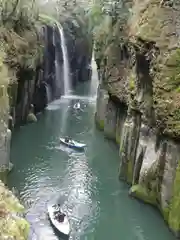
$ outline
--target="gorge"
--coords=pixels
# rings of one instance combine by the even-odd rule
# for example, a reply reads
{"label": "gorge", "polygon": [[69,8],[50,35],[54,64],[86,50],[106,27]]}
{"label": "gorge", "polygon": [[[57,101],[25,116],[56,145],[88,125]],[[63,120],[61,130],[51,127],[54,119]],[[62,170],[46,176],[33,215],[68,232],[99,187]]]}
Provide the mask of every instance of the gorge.
{"label": "gorge", "polygon": [[[60,203],[71,220],[71,229],[70,239],[122,239],[170,240],[180,236],[179,199],[179,118],[179,5],[178,1],[140,0],[121,1],[95,1],[87,11],[82,9],[84,3],[74,1],[70,7],[68,1],[60,6],[59,16],[49,15],[51,3],[46,6],[47,10],[36,17],[36,10],[31,17],[29,11],[20,14],[24,9],[19,8],[11,20],[11,13],[8,20],[10,30],[4,19],[1,23],[1,38],[4,45],[0,49],[1,74],[0,92],[1,116],[0,131],[0,155],[1,179],[6,185],[0,184],[1,199],[0,204],[0,213],[1,239],[27,239],[36,240],[61,239],[51,226],[47,214],[47,204],[52,200]],[[59,140],[60,136],[69,136],[87,144],[85,151],[80,153],[61,146]],[[17,196],[24,208],[7,188],[18,191]],[[72,108],[77,101],[81,106],[80,111]],[[109,229],[109,222],[112,223],[114,236]],[[16,15],[18,20],[14,21]]]}

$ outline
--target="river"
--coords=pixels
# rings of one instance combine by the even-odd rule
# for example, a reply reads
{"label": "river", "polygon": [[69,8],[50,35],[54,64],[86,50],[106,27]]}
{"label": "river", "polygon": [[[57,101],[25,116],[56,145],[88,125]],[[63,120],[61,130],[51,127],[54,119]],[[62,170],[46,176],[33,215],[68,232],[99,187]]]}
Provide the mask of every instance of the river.
{"label": "river", "polygon": [[[45,112],[38,116],[38,122],[24,126],[14,131],[12,145],[11,160],[15,166],[9,177],[9,186],[17,188],[19,192],[20,199],[27,209],[26,216],[31,225],[31,229],[30,240],[55,240],[60,238],[53,230],[49,222],[46,210],[47,203],[50,201],[58,201],[64,206],[64,210],[68,213],[70,219],[71,229],[70,239],[75,240],[169,240],[175,239],[164,222],[158,211],[150,206],[133,199],[128,196],[128,187],[125,183],[118,181],[118,168],[119,164],[118,149],[114,143],[106,139],[101,131],[97,130],[94,123],[94,118],[96,99],[94,95],[96,91],[89,83],[83,83],[78,86],[73,96],[61,99],[49,105]],[[60,145],[58,137],[68,135],[75,139],[86,143],[87,147],[84,152],[79,152],[72,150]],[[79,98],[81,105],[81,110],[76,110],[72,107]]]}

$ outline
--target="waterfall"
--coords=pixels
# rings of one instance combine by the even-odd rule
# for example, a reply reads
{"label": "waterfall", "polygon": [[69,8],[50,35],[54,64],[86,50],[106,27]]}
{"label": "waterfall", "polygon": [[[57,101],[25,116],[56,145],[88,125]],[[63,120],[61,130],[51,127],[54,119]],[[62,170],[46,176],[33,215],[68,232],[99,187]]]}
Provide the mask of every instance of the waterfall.
{"label": "waterfall", "polygon": [[64,35],[63,29],[60,27],[58,27],[60,33],[61,39],[61,43],[63,58],[63,70],[64,86],[64,95],[68,95],[68,94],[70,91],[71,90],[70,85],[70,73],[69,68],[70,70],[69,66],[68,55],[67,49],[66,42]]}
{"label": "waterfall", "polygon": [[94,59],[94,52],[93,54],[91,63],[92,71],[91,81],[90,90],[90,95],[92,96],[96,96],[97,94],[98,82],[99,84],[98,80],[98,76],[97,67],[96,63]]}

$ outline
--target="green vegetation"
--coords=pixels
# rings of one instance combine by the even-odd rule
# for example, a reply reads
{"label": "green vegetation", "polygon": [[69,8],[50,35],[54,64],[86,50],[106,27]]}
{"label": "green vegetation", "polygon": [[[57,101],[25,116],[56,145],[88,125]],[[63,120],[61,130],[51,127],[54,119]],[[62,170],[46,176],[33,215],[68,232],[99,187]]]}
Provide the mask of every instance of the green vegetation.
{"label": "green vegetation", "polygon": [[5,54],[4,62],[8,65],[9,69],[17,71],[18,68],[26,68],[35,69],[36,65],[37,65],[37,61],[40,55],[40,50],[38,42],[38,38],[36,32],[38,25],[38,12],[37,7],[34,1],[27,1],[13,0],[9,1],[7,0],[3,0],[0,4],[1,13],[0,26],[1,33],[0,38],[2,45],[1,49]]}
{"label": "green vegetation", "polygon": [[[115,64],[119,59],[119,57],[117,60],[117,52],[120,51],[123,46],[124,42],[124,40],[121,35],[122,30],[126,20],[127,20],[127,16],[129,13],[127,10],[126,3],[123,1],[106,1],[96,0],[90,11],[89,16],[90,14],[90,20],[93,26],[93,34],[95,42],[95,57],[97,61],[102,63],[103,65],[103,60],[106,59],[111,53],[111,58],[108,58],[108,62],[109,61],[113,60],[111,64]],[[111,52],[115,54],[112,56]]]}
{"label": "green vegetation", "polygon": [[0,235],[0,239],[4,240],[6,239],[10,239],[14,240],[17,239],[26,240],[28,237],[29,228],[29,224],[23,219],[14,214],[19,213],[23,213],[24,209],[24,208],[19,202],[16,197],[14,197],[13,193],[6,189],[3,183],[1,181],[0,183],[0,230],[1,228]]}
{"label": "green vegetation", "polygon": [[131,160],[130,159],[127,163],[127,183],[132,184],[133,178],[133,165]]}
{"label": "green vegetation", "polygon": [[97,126],[100,130],[104,130],[104,119],[100,120],[99,118],[98,120],[97,114],[96,112],[95,117],[95,121],[97,125]]}
{"label": "green vegetation", "polygon": [[174,185],[173,194],[172,200],[170,204],[169,215],[168,222],[170,227],[174,232],[178,233],[180,230],[180,188],[179,190],[180,184],[180,165],[178,162],[178,166],[176,170],[176,176],[174,181]]}
{"label": "green vegetation", "polygon": [[163,216],[166,223],[168,223],[169,215],[169,206],[163,209],[160,209],[161,212]]}
{"label": "green vegetation", "polygon": [[135,70],[134,69],[130,72],[129,81],[129,90],[132,94],[135,90],[136,84],[136,76],[134,72]]}
{"label": "green vegetation", "polygon": [[41,61],[42,53],[42,43],[38,35],[38,31],[42,24],[58,24],[59,22],[63,22],[68,19],[72,21],[72,24],[77,25],[75,26],[83,32],[86,28],[86,32],[82,35],[87,36],[87,26],[88,16],[82,10],[82,8],[78,7],[78,3],[76,2],[75,6],[71,3],[68,7],[69,1],[58,1],[53,3],[49,1],[45,4],[39,0],[2,0],[0,3],[0,11],[1,15],[0,20],[0,32],[1,30],[0,39],[0,61],[7,66],[9,83],[16,80],[16,72],[21,68],[30,70],[35,71],[37,64]]}
{"label": "green vegetation", "polygon": [[133,192],[133,196],[135,196],[143,200],[143,198],[145,202],[148,202],[154,205],[157,205],[158,195],[158,177],[160,173],[159,166],[157,161],[156,161],[151,164],[151,166],[146,170],[144,170],[143,174],[141,177],[141,182],[137,185],[132,187]]}
{"label": "green vegetation", "polygon": [[180,114],[179,107],[180,109],[179,99],[180,77],[180,69],[179,71],[180,63],[180,49],[176,48],[178,49],[173,50],[161,55],[157,60],[156,64],[156,68],[154,96],[154,101],[156,101],[155,112],[156,114],[156,118],[164,129],[164,133],[177,138],[180,134]]}
{"label": "green vegetation", "polygon": [[130,192],[131,195],[147,203],[154,205],[156,205],[156,195],[152,192],[147,190],[147,188],[142,186],[139,184],[137,185],[135,185],[131,187]]}

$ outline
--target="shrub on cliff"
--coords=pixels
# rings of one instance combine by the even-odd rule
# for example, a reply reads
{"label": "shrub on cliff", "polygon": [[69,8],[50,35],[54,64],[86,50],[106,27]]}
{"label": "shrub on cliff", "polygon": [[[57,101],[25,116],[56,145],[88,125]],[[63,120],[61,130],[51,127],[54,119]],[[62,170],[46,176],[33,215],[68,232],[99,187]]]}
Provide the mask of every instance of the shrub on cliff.
{"label": "shrub on cliff", "polygon": [[58,7],[59,20],[63,25],[63,27],[67,29],[68,32],[75,41],[88,42],[90,46],[91,45],[92,39],[92,33],[88,13],[89,6],[91,3],[91,1],[86,1],[78,0],[76,1],[58,1],[57,7]]}
{"label": "shrub on cliff", "polygon": [[40,45],[38,41],[38,37],[36,31],[38,24],[38,9],[35,1],[31,0],[32,1],[22,0],[2,0],[0,3],[0,39],[3,44],[3,50],[6,54],[5,59],[5,63],[7,63],[10,68],[18,68],[20,67],[25,68],[29,68],[34,69],[37,64],[36,62],[39,57],[40,53]]}
{"label": "shrub on cliff", "polygon": [[[73,42],[73,48],[71,49],[67,49],[71,52],[70,56],[75,56],[77,52],[80,55],[85,53],[90,56],[91,56],[92,50],[92,28],[89,15],[89,10],[91,3],[91,1],[84,0],[69,1],[65,0],[60,0],[53,3],[49,2],[43,5],[40,12],[43,13],[43,20],[47,21],[51,23],[54,21],[56,25],[58,21],[59,22],[65,31],[67,39]],[[44,16],[48,14],[52,14],[50,18],[46,16]]]}
{"label": "shrub on cliff", "polygon": [[[91,22],[94,39],[95,45],[95,56],[97,64],[100,65],[100,62],[108,56],[109,52],[110,50],[111,52],[112,45],[116,45],[117,47],[121,46],[123,41],[119,32],[122,31],[127,19],[128,12],[125,7],[126,2],[122,0],[123,1],[108,1],[96,0],[94,4],[92,6],[89,12],[90,22]],[[115,50],[116,54],[117,56],[117,50]]]}
{"label": "shrub on cliff", "polygon": [[26,240],[28,237],[29,228],[29,224],[22,218],[17,216],[17,213],[21,214],[24,210],[24,207],[23,207],[12,193],[5,188],[4,184],[0,181],[0,232],[0,239],[3,240],[7,239],[16,240],[16,239],[21,240]]}

